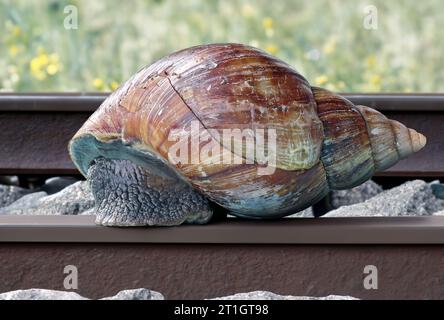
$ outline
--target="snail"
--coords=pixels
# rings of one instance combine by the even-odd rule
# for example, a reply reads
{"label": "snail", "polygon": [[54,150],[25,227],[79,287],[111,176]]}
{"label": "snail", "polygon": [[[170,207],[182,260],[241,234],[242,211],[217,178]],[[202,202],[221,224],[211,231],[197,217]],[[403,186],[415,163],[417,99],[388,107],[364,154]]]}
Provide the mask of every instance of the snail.
{"label": "snail", "polygon": [[173,53],[142,69],[108,97],[69,142],[70,156],[79,170],[89,181],[96,203],[96,223],[111,226],[139,226],[146,225],[169,226],[190,223],[202,224],[208,222],[216,209],[222,207],[238,217],[258,219],[278,218],[303,210],[326,196],[329,191],[351,188],[365,182],[376,172],[383,170],[424,147],[426,140],[424,136],[396,121],[390,120],[377,111],[368,107],[356,105],[335,93],[312,85],[288,64],[258,49],[240,44],[212,44],[193,47]]}

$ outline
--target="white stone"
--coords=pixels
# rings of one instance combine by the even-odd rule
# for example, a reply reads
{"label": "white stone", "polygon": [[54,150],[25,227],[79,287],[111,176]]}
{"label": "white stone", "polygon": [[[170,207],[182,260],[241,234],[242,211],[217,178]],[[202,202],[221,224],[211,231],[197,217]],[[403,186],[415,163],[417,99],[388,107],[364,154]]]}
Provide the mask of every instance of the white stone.
{"label": "white stone", "polygon": [[143,288],[138,288],[140,289],[124,290],[123,290],[119,292],[115,295],[110,297],[106,297],[99,300],[164,300],[164,296],[160,293],[155,291]]}
{"label": "white stone", "polygon": [[324,297],[302,296],[282,295],[276,294],[272,292],[266,291],[252,291],[254,292],[242,293],[238,293],[233,295],[215,298],[210,300],[360,300],[356,298],[349,296],[333,295],[329,295]]}
{"label": "white stone", "polygon": [[74,292],[60,291],[55,290],[39,289],[29,289],[25,290],[20,290],[12,291],[0,294],[0,300],[89,300],[85,298]]}
{"label": "white stone", "polygon": [[80,181],[70,185],[61,191],[52,195],[48,195],[44,192],[38,192],[30,194],[21,198],[7,207],[0,208],[0,214],[17,215],[77,215],[94,207],[94,199],[87,181]]}
{"label": "white stone", "polygon": [[40,191],[42,192],[37,192],[25,195],[14,202],[8,206],[0,208],[0,214],[7,215],[12,214],[10,215],[17,214],[29,214],[38,208],[40,204],[40,199],[41,199],[47,196],[46,192]]}
{"label": "white stone", "polygon": [[310,207],[308,208],[303,210],[285,217],[286,218],[313,218],[314,216],[313,212],[312,207]]}
{"label": "white stone", "polygon": [[324,215],[322,218],[329,217],[343,217],[366,216],[419,216],[430,215],[444,209],[444,201],[435,197],[432,191],[431,183],[427,183],[421,180],[413,180],[405,183],[399,186],[383,192],[371,198],[364,202],[348,206],[343,206]]}
{"label": "white stone", "polygon": [[4,185],[0,185],[0,208],[3,207],[7,206],[11,204],[22,197],[30,193],[30,190],[22,188],[16,186]]}
{"label": "white stone", "polygon": [[331,204],[334,208],[338,208],[345,205],[351,205],[363,202],[377,195],[383,191],[382,187],[374,182],[370,180],[356,187],[350,189],[344,190],[335,190],[331,192]]}
{"label": "white stone", "polygon": [[[51,290],[45,289],[28,289],[24,290],[16,290],[0,294],[0,300],[90,300],[87,298],[82,296],[75,292]],[[140,289],[123,290],[113,296],[100,299],[101,300],[163,300],[164,298],[162,294],[158,292],[143,288],[138,288]]]}

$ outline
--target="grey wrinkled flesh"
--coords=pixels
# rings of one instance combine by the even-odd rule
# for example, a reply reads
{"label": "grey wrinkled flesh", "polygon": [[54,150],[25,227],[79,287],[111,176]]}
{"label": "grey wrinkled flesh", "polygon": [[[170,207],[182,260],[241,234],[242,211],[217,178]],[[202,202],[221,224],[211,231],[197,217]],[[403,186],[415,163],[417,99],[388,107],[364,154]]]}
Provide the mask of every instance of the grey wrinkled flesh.
{"label": "grey wrinkled flesh", "polygon": [[115,160],[99,158],[89,167],[87,177],[95,199],[96,223],[109,226],[170,226],[179,225],[185,222],[202,224],[208,222],[212,215],[209,201],[185,182],[172,176],[163,174],[154,168],[147,168],[139,166],[128,160]]}

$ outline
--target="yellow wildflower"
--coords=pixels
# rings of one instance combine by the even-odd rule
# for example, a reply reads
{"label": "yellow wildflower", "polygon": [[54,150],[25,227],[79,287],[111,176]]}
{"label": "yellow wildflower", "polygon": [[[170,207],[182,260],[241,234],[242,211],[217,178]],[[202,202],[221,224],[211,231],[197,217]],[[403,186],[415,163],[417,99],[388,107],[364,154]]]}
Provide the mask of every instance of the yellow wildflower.
{"label": "yellow wildflower", "polygon": [[57,53],[53,53],[49,55],[49,63],[46,68],[46,72],[50,75],[54,75],[60,71],[62,67],[62,65],[59,60],[59,57]]}
{"label": "yellow wildflower", "polygon": [[47,75],[53,76],[62,68],[62,64],[60,63],[58,54],[54,53],[48,55],[44,49],[40,48],[38,50],[38,55],[32,59],[31,58],[30,65],[30,69],[32,76],[39,80],[44,80]]}
{"label": "yellow wildflower", "polygon": [[111,91],[112,90],[114,91],[115,90],[119,87],[119,83],[115,81],[112,81],[110,84]]}
{"label": "yellow wildflower", "polygon": [[39,80],[44,80],[46,77],[46,73],[43,71],[48,61],[48,58],[46,54],[42,55],[40,55],[34,58],[30,61],[30,69],[32,76]]}
{"label": "yellow wildflower", "polygon": [[323,52],[328,55],[329,54],[333,53],[336,49],[337,42],[336,38],[330,38],[327,42],[323,47]]}
{"label": "yellow wildflower", "polygon": [[316,85],[320,85],[319,86],[326,84],[328,81],[328,77],[325,75],[321,75],[317,77],[316,76],[315,81]]}
{"label": "yellow wildflower", "polygon": [[263,19],[262,24],[265,30],[272,29],[273,27],[273,19],[269,17],[267,17]]}
{"label": "yellow wildflower", "polygon": [[56,64],[53,63],[49,64],[46,68],[46,72],[50,75],[55,75],[59,70],[59,66]]}
{"label": "yellow wildflower", "polygon": [[268,45],[265,49],[267,52],[273,55],[275,55],[279,50],[277,46],[273,44],[269,44],[271,45]]}
{"label": "yellow wildflower", "polygon": [[8,48],[9,54],[13,57],[17,56],[17,54],[18,54],[20,50],[18,46],[14,45],[13,45]]}
{"label": "yellow wildflower", "polygon": [[255,15],[256,12],[254,8],[251,4],[247,3],[248,4],[244,4],[242,8],[242,14],[245,18],[249,18]]}
{"label": "yellow wildflower", "polygon": [[372,67],[376,65],[376,59],[374,55],[369,55],[366,59],[366,64],[370,67]]}
{"label": "yellow wildflower", "polygon": [[46,73],[40,70],[39,70],[32,72],[32,74],[36,79],[41,81],[46,79]]}
{"label": "yellow wildflower", "polygon": [[41,54],[39,58],[42,65],[46,65],[50,63],[50,59],[49,55],[45,54]]}
{"label": "yellow wildflower", "polygon": [[380,86],[381,82],[381,77],[378,75],[372,75],[370,79],[370,83],[375,86]]}
{"label": "yellow wildflower", "polygon": [[105,84],[103,80],[100,78],[95,78],[92,83],[92,86],[93,84],[94,88],[99,89],[99,90],[104,88]]}
{"label": "yellow wildflower", "polygon": [[22,33],[21,28],[15,25],[11,28],[11,34],[15,37],[19,37]]}

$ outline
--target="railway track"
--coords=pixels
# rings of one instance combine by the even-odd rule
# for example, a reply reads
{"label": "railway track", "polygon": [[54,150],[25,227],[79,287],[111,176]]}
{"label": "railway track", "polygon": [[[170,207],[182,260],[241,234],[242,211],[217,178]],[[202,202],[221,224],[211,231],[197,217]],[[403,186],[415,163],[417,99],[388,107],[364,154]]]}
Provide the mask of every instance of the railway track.
{"label": "railway track", "polygon": [[[90,216],[0,216],[0,292],[35,287],[63,290],[63,266],[74,265],[79,269],[79,294],[91,297],[109,296],[122,289],[133,287],[146,287],[160,292],[170,299],[198,299],[256,290],[267,290],[282,294],[324,296],[330,294],[341,294],[370,299],[444,298],[444,273],[441,268],[444,254],[444,217],[293,219],[260,222],[229,219],[205,226],[183,226],[176,228],[107,228],[94,225],[94,218]],[[58,175],[79,175],[67,154],[67,143],[82,124],[107,96],[99,94],[34,94],[24,95],[2,94],[0,98],[0,175],[18,175],[22,177],[44,177]],[[429,140],[425,149],[384,172],[378,173],[375,179],[389,186],[411,178],[433,179],[444,178],[444,95],[425,95],[351,94],[346,96],[355,103],[374,107],[383,113],[425,134]],[[365,265],[375,265],[379,271],[379,290],[368,290],[361,284]]]}
{"label": "railway track", "polygon": [[[67,145],[69,140],[107,96],[102,94],[34,94],[24,95],[2,94],[0,98],[0,149],[2,153],[0,160],[0,174],[77,175],[78,173],[67,153]],[[344,95],[355,103],[374,107],[389,117],[421,132],[427,136],[428,140],[427,146],[420,152],[402,161],[377,176],[396,177],[444,177],[444,163],[443,159],[444,139],[441,133],[444,126],[444,95],[395,95],[381,94],[377,95],[361,94]]]}

